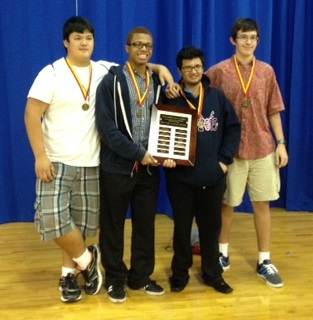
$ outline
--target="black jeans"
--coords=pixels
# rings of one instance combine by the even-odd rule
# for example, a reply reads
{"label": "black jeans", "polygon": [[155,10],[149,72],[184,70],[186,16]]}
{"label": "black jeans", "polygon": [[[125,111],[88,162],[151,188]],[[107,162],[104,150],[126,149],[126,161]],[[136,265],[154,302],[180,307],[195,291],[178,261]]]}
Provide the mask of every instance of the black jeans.
{"label": "black jeans", "polygon": [[178,279],[187,285],[189,278],[189,268],[193,265],[193,260],[190,240],[193,218],[195,217],[199,232],[199,236],[201,248],[201,264],[202,276],[205,282],[211,284],[221,279],[223,270],[219,263],[219,254],[218,241],[221,228],[221,212],[223,195],[226,188],[226,180],[224,177],[217,186],[211,187],[196,187],[183,184],[179,182],[167,179],[167,188],[170,201],[173,209],[174,227],[174,235],[173,239],[174,253],[172,261],[172,279]]}
{"label": "black jeans", "polygon": [[[99,243],[102,255],[102,263],[105,269],[106,286],[108,287],[117,280],[127,281],[130,286],[138,289],[149,281],[149,276],[153,273],[155,261],[155,252],[154,248],[155,232],[155,216],[157,207],[159,188],[159,168],[148,168],[152,175],[148,173],[146,166],[140,166],[139,171],[132,176],[108,173],[100,170],[100,230]],[[130,271],[123,260],[124,248],[124,231],[125,221],[129,205],[131,209],[132,229]]]}

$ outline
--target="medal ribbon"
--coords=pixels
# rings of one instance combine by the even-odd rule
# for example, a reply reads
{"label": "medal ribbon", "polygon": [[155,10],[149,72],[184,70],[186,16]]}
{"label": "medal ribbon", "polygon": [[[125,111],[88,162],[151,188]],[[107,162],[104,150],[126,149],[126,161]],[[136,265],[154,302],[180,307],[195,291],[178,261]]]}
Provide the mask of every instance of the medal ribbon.
{"label": "medal ribbon", "polygon": [[202,83],[200,83],[199,98],[198,107],[195,107],[187,98],[184,91],[184,85],[182,80],[181,85],[181,92],[187,103],[191,109],[196,110],[197,108],[198,114],[199,117],[202,113],[204,98],[204,91]]}
{"label": "medal ribbon", "polygon": [[248,94],[248,92],[252,81],[253,75],[254,77],[255,65],[255,58],[253,58],[252,63],[252,67],[250,75],[248,81],[247,85],[244,84],[244,81],[240,70],[238,64],[237,59],[235,54],[234,56],[234,60],[236,69],[241,85],[242,88],[245,95],[246,97]]}
{"label": "medal ribbon", "polygon": [[90,91],[91,82],[92,76],[92,65],[90,62],[89,69],[89,81],[87,89],[84,87],[80,80],[78,75],[76,73],[73,67],[67,57],[65,60],[75,79],[80,88],[83,95],[85,101],[86,101],[89,95]]}
{"label": "medal ribbon", "polygon": [[126,64],[131,77],[133,83],[135,88],[138,100],[140,107],[142,107],[147,96],[149,90],[150,82],[150,75],[148,69],[146,71],[146,88],[144,93],[143,94],[143,95],[140,94],[140,90],[137,82],[136,79],[135,75],[129,62],[126,63]]}

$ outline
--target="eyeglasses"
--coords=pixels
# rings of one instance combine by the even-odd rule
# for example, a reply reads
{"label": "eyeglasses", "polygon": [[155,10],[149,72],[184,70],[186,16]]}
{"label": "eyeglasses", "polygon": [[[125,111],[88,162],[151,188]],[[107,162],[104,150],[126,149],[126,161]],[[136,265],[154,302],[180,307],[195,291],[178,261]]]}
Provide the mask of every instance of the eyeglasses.
{"label": "eyeglasses", "polygon": [[250,37],[246,35],[241,35],[237,37],[237,39],[243,42],[247,42],[250,41],[252,43],[257,42],[259,38],[256,36],[250,36]]}
{"label": "eyeglasses", "polygon": [[188,72],[190,72],[194,69],[197,72],[201,71],[203,68],[203,66],[201,65],[197,65],[193,66],[187,66],[181,67],[181,70]]}
{"label": "eyeglasses", "polygon": [[145,46],[147,50],[152,50],[154,46],[152,43],[144,43],[140,41],[136,41],[138,42],[128,43],[127,44],[128,46],[132,45],[133,46],[137,49],[141,49]]}

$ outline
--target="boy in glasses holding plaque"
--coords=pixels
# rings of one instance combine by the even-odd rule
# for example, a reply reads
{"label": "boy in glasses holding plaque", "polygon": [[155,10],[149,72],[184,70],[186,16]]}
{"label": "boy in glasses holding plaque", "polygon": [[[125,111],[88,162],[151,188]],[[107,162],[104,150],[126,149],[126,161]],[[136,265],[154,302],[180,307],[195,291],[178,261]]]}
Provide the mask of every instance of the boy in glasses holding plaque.
{"label": "boy in glasses holding plaque", "polygon": [[194,167],[182,166],[166,170],[167,190],[173,211],[174,227],[174,235],[173,240],[174,254],[171,265],[172,273],[170,280],[171,292],[182,292],[189,281],[189,269],[193,264],[190,242],[192,222],[195,217],[199,232],[201,246],[201,265],[202,277],[205,284],[224,294],[230,294],[233,290],[224,280],[222,276],[223,270],[219,263],[218,239],[221,228],[221,215],[222,201],[226,186],[226,179],[227,165],[231,164],[238,149],[240,138],[240,123],[232,105],[221,91],[211,87],[209,78],[204,74],[205,60],[203,52],[196,47],[185,47],[177,55],[176,64],[182,78],[180,85],[181,97],[173,99],[169,99],[166,103],[184,108],[189,108],[197,110],[197,140],[195,162]]}
{"label": "boy in glasses holding plaque", "polygon": [[[279,169],[287,165],[288,159],[280,114],[284,109],[284,105],[273,68],[269,65],[256,59],[254,53],[260,41],[259,28],[255,20],[242,18],[237,20],[232,28],[230,42],[235,48],[234,56],[210,68],[206,73],[211,79],[211,85],[222,90],[234,106],[242,125],[241,141],[238,153],[233,164],[228,167],[227,188],[225,195],[222,218],[222,229],[219,241],[220,262],[225,271],[230,267],[230,262],[228,250],[231,226],[233,218],[233,208],[241,204],[246,187],[247,187],[254,212],[254,218],[259,254],[256,270],[258,276],[264,279],[269,286],[276,287],[283,287],[283,282],[276,268],[270,260],[270,234],[271,222],[269,201],[278,199],[280,182],[279,175]],[[276,144],[273,136],[272,131],[276,139]]]}
{"label": "boy in glasses holding plaque", "polygon": [[[120,304],[126,300],[126,283],[132,290],[141,290],[147,294],[156,296],[164,294],[164,289],[149,277],[153,274],[155,260],[154,237],[154,223],[157,206],[159,187],[159,162],[147,151],[152,105],[162,101],[163,96],[160,82],[158,76],[152,72],[148,65],[153,53],[154,42],[151,32],[143,27],[138,27],[129,32],[125,48],[128,54],[128,61],[123,65],[111,68],[98,87],[96,97],[96,123],[101,139],[100,168],[100,236],[99,240],[102,256],[102,261],[105,271],[105,284],[110,301]],[[131,208],[132,232],[130,270],[123,261],[124,243],[124,226],[129,205]],[[175,166],[173,160],[167,160],[163,165]]]}
{"label": "boy in glasses holding plaque", "polygon": [[[99,292],[102,282],[102,275],[99,267],[100,261],[100,252],[97,245],[86,246],[84,238],[95,236],[98,228],[99,212],[99,191],[98,172],[100,143],[95,124],[94,110],[96,87],[113,64],[105,61],[93,62],[91,58],[94,48],[94,29],[89,21],[81,17],[73,17],[66,21],[63,28],[63,41],[66,51],[66,56],[45,67],[37,76],[29,92],[25,114],[25,121],[28,135],[35,158],[35,170],[37,176],[35,214],[35,223],[43,240],[53,240],[62,250],[63,262],[59,286],[61,293],[61,302],[72,302],[80,300],[82,296],[76,277],[77,269],[83,275],[85,282],[85,292],[90,295],[94,295]],[[167,80],[172,81],[171,76],[167,74]]]}

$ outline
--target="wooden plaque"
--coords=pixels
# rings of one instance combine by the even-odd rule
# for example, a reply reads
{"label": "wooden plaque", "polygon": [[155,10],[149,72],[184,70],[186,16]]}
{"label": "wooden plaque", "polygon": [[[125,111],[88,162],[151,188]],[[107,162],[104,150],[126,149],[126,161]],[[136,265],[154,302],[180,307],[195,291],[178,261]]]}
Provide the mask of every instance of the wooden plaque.
{"label": "wooden plaque", "polygon": [[160,163],[167,159],[175,159],[177,165],[194,166],[196,149],[197,133],[197,114],[196,110],[189,109],[175,106],[160,104],[152,105],[150,131],[149,137],[148,150]]}

